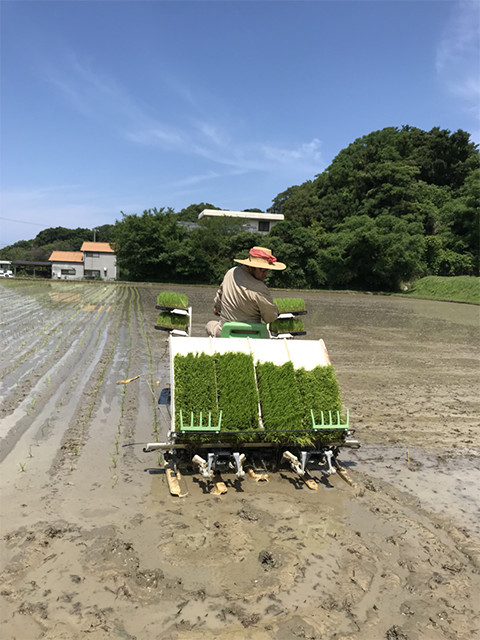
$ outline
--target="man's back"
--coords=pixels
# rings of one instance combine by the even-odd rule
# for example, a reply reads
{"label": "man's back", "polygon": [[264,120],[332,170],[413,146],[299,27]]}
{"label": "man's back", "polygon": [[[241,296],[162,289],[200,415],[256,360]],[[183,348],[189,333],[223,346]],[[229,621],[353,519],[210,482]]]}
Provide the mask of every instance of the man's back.
{"label": "man's back", "polygon": [[264,282],[257,279],[243,266],[235,266],[227,272],[217,294],[215,301],[215,306],[220,313],[221,321],[260,322],[270,323],[276,319],[278,311],[270,292]]}

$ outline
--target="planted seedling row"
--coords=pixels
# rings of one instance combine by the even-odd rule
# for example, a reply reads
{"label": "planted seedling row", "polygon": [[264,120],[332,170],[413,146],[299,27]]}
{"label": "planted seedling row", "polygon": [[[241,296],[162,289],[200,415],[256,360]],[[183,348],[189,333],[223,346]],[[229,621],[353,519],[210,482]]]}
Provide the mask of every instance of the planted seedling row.
{"label": "planted seedling row", "polygon": [[141,334],[145,341],[148,353],[149,363],[148,383],[151,391],[151,396],[153,416],[153,432],[156,438],[158,434],[158,415],[156,409],[156,403],[157,403],[154,391],[153,359],[153,354],[149,338],[145,327],[144,318],[144,314],[142,310],[139,290],[136,286],[134,290],[136,307],[140,321],[141,329]]}

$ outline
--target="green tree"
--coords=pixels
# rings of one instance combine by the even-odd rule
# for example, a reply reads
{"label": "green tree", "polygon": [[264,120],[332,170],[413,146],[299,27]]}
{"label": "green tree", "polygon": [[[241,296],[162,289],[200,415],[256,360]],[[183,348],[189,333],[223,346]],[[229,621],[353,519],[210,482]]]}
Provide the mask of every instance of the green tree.
{"label": "green tree", "polygon": [[69,229],[62,227],[56,227],[43,230],[35,237],[33,244],[34,246],[39,247],[46,245],[57,247],[58,246],[69,247],[65,249],[57,249],[60,250],[79,251],[84,241],[93,241],[93,234],[92,230],[84,228]]}
{"label": "green tree", "polygon": [[[105,242],[110,243],[111,241],[112,231],[115,225],[109,224],[100,225],[95,227],[95,232],[91,238],[91,239],[95,238],[95,241],[100,242]],[[85,240],[90,239],[89,237]],[[93,234],[93,229],[92,232]]]}
{"label": "green tree", "polygon": [[320,260],[331,287],[348,287],[358,289],[366,288],[372,290],[398,290],[402,283],[411,280],[425,271],[425,242],[422,228],[419,223],[406,221],[387,214],[383,214],[374,219],[366,215],[353,217],[345,220],[329,238],[329,246],[321,252]]}
{"label": "green tree", "polygon": [[21,240],[11,245],[4,247],[0,252],[0,257],[1,259],[13,261],[14,260],[27,260],[29,255],[32,248],[33,240]]}
{"label": "green tree", "polygon": [[282,272],[272,272],[269,278],[269,282],[272,286],[283,287],[308,288],[318,288],[326,284],[326,274],[322,269],[319,261],[320,249],[326,245],[327,241],[325,232],[320,224],[314,223],[309,227],[304,227],[298,222],[289,220],[278,223],[269,234],[267,244],[279,261],[287,263],[287,270]]}
{"label": "green tree", "polygon": [[308,181],[299,186],[296,185],[289,188],[275,197],[269,210],[270,213],[280,213],[284,215],[285,219],[295,221],[305,226],[309,226],[318,216],[318,197],[316,191],[315,185],[313,181]]}
{"label": "green tree", "polygon": [[215,206],[208,203],[201,203],[199,204],[192,204],[178,212],[178,219],[182,221],[198,222],[198,216],[203,210],[208,209],[215,210],[220,209]]}
{"label": "green tree", "polygon": [[[449,260],[445,261],[443,269],[449,273],[440,272],[439,275],[479,275],[480,237],[480,169],[476,169],[467,176],[463,185],[456,193],[452,199],[445,201],[440,213],[441,227],[440,234],[445,250],[449,251]],[[453,254],[457,254],[456,259]]]}
{"label": "green tree", "polygon": [[177,224],[177,215],[170,209],[155,209],[145,210],[142,215],[122,213],[122,220],[116,223],[112,232],[112,236],[117,257],[117,261],[123,278],[135,281],[157,281],[164,282],[175,281],[176,271],[175,256],[188,233],[186,229]]}

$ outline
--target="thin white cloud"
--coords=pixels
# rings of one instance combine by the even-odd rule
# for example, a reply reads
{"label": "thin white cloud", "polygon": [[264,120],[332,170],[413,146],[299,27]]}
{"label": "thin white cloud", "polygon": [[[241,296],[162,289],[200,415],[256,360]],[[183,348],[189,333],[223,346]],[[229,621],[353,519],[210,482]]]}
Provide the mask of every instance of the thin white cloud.
{"label": "thin white cloud", "polygon": [[170,189],[175,189],[192,186],[204,183],[204,182],[214,180],[222,177],[222,174],[214,171],[210,171],[208,172],[196,175],[188,176],[179,180],[171,181],[163,185],[161,184],[157,186],[160,189],[167,187]]}
{"label": "thin white cloud", "polygon": [[153,123],[129,96],[120,84],[110,77],[92,69],[88,62],[79,59],[77,55],[72,52],[66,52],[61,64],[48,64],[44,66],[44,72],[46,79],[54,85],[75,110],[87,117],[116,126],[133,121],[138,121],[145,126]]}
{"label": "thin white cloud", "polygon": [[[65,68],[49,68],[47,77],[77,111],[86,117],[94,119],[116,129],[127,140],[136,145],[157,147],[161,150],[199,157],[238,173],[257,171],[270,173],[289,168],[293,176],[297,177],[300,172],[318,173],[321,168],[321,158],[318,139],[299,143],[291,149],[281,144],[264,141],[250,141],[233,130],[222,126],[218,114],[212,113],[210,119],[198,116],[200,112],[199,97],[193,102],[190,90],[169,78],[164,79],[166,86],[173,89],[179,102],[177,112],[185,113],[181,127],[165,118],[159,120],[157,107],[142,106],[116,81],[93,70],[89,64],[81,61],[73,53],[64,58],[68,63]],[[216,104],[210,95],[209,104]]]}
{"label": "thin white cloud", "polygon": [[69,194],[77,192],[80,193],[81,189],[81,185],[55,185],[38,187],[26,190],[18,189],[11,189],[2,191],[2,203],[14,204],[18,202],[33,201],[37,202],[37,201],[56,197],[63,198],[67,192]]}
{"label": "thin white cloud", "polygon": [[188,140],[182,132],[169,127],[159,125],[151,128],[137,129],[124,132],[125,137],[132,142],[138,145],[147,146],[158,146],[173,150],[181,150],[188,146]]}
{"label": "thin white cloud", "polygon": [[449,92],[463,101],[465,110],[473,113],[480,122],[480,3],[476,0],[462,0],[452,5],[452,14],[436,52],[436,69],[438,77],[442,81]]}
{"label": "thin white cloud", "polygon": [[436,64],[438,73],[447,72],[453,67],[457,67],[464,64],[470,60],[478,65],[479,28],[480,18],[480,4],[475,0],[461,0],[453,5],[451,19],[446,27],[443,37],[437,49]]}
{"label": "thin white cloud", "polygon": [[321,161],[320,142],[316,137],[311,142],[302,144],[296,148],[291,149],[262,145],[262,150],[266,158],[271,161],[276,161],[282,164],[287,164],[299,162],[308,164],[312,163],[318,166]]}

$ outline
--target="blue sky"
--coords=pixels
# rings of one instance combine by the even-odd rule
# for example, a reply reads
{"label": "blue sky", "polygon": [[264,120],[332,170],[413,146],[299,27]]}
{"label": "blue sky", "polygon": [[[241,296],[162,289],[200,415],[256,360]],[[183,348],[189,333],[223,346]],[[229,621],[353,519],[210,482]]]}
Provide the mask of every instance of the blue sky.
{"label": "blue sky", "polygon": [[171,1],[85,0],[1,0],[1,155],[0,248],[23,239],[33,239],[44,227],[92,228],[122,219],[121,213],[140,213],[149,208],[171,207],[178,211],[193,203],[207,202],[226,209],[268,208],[277,194],[324,171],[339,152],[357,138],[384,127],[408,124],[427,130],[436,127],[467,130],[475,143],[480,142],[479,106],[480,102],[479,30],[480,3],[476,1],[356,0]]}

